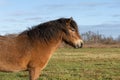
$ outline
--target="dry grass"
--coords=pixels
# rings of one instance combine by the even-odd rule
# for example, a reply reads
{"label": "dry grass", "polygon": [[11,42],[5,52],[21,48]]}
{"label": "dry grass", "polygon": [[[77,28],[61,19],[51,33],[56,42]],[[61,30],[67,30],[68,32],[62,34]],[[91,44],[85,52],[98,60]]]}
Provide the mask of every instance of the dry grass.
{"label": "dry grass", "polygon": [[96,43],[98,44],[92,43],[91,44],[89,43],[90,44],[86,43],[84,45],[85,48],[120,48],[120,43],[112,44],[108,44]]}

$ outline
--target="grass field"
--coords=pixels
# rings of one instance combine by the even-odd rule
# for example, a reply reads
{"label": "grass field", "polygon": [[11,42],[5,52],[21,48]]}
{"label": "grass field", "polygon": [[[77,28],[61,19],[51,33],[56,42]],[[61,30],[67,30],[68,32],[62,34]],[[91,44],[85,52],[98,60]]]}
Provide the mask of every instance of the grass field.
{"label": "grass field", "polygon": [[[57,50],[50,60],[49,63],[46,68],[42,71],[41,76],[39,79],[40,80],[120,80],[120,48],[86,48],[78,49],[66,48],[62,48]],[[28,80],[28,72],[10,73],[2,73],[1,71],[0,76],[0,80]]]}

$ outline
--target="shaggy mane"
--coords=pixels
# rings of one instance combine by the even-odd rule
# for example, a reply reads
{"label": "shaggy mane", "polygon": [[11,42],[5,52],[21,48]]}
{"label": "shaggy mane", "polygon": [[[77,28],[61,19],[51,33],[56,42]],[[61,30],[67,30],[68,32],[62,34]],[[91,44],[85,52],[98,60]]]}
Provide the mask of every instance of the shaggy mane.
{"label": "shaggy mane", "polygon": [[[63,32],[68,35],[68,33],[69,35],[68,30],[66,26],[66,23],[68,19],[69,18],[61,18],[56,20],[55,20],[44,23],[34,26],[31,28],[30,28],[27,30],[21,33],[20,35],[22,35],[26,34],[30,39],[34,41],[34,40],[38,39],[36,40],[41,40],[47,42],[52,39],[55,38],[53,39],[57,39],[59,33],[62,32]],[[77,30],[77,25],[75,21],[73,19],[70,24],[72,28],[73,28]]]}

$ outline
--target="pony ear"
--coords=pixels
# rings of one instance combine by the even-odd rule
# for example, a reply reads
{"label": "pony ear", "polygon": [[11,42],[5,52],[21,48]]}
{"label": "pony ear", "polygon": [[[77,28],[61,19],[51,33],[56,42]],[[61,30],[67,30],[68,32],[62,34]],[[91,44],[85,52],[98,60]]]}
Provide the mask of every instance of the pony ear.
{"label": "pony ear", "polygon": [[69,19],[67,19],[66,23],[69,24],[70,24],[73,19],[71,16]]}
{"label": "pony ear", "polygon": [[71,20],[73,20],[73,17],[70,17]]}

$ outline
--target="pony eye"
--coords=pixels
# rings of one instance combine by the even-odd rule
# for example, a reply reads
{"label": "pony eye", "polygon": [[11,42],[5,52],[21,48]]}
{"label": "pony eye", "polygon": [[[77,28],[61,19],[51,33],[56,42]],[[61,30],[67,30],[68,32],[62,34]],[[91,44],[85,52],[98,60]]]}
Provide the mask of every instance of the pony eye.
{"label": "pony eye", "polygon": [[71,29],[71,31],[75,31],[75,29]]}

